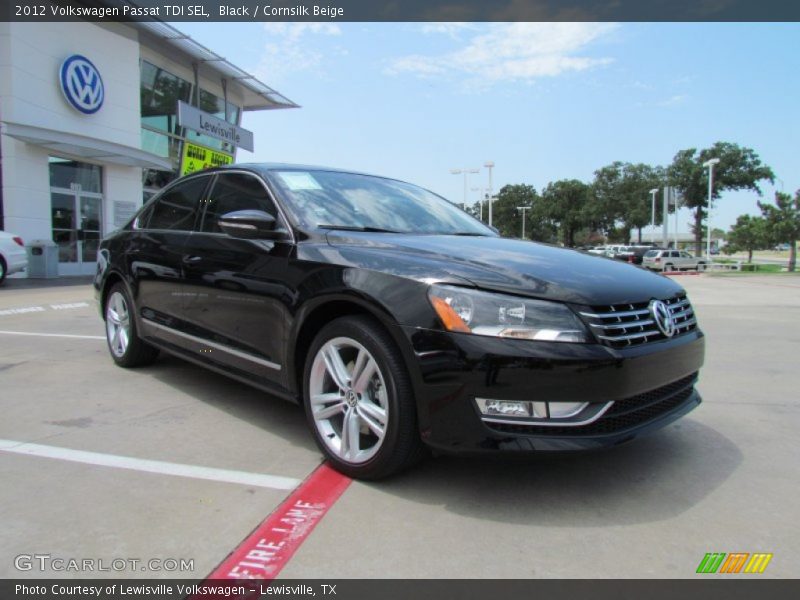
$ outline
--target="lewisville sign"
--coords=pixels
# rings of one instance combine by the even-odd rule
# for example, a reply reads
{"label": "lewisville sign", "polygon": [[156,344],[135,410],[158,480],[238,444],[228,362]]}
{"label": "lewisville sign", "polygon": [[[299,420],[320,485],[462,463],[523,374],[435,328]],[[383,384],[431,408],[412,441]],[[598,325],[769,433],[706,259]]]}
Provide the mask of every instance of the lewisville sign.
{"label": "lewisville sign", "polygon": [[253,143],[253,133],[190,105],[182,101],[178,101],[177,113],[178,125],[223,141],[252,152],[254,148]]}

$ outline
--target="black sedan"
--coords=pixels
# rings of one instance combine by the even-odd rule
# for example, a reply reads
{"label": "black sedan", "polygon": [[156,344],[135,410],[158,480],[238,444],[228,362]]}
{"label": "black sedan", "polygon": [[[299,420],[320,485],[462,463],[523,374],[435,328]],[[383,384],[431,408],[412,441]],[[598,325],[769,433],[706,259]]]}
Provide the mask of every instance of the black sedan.
{"label": "black sedan", "polygon": [[505,239],[434,193],[397,180],[324,168],[259,163],[213,169],[179,179],[150,200],[128,224],[102,241],[94,283],[112,359],[123,368],[147,365],[163,350],[301,404],[318,445],[335,467],[354,477],[379,479],[417,462],[430,448],[447,453],[589,449],[617,444],[673,421],[701,403],[694,386],[704,355],[704,339],[684,290],[670,279],[615,261],[527,241]]}

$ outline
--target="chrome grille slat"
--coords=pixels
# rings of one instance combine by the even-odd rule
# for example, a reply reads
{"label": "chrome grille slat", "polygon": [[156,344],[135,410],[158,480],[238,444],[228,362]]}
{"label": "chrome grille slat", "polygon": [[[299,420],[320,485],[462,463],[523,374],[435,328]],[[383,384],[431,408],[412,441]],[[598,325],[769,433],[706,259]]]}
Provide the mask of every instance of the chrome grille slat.
{"label": "chrome grille slat", "polygon": [[581,315],[586,317],[593,318],[609,318],[624,317],[640,315],[645,314],[649,314],[649,310],[645,309],[640,310],[616,311],[604,313],[596,314],[594,313],[580,312]]}
{"label": "chrome grille slat", "polygon": [[596,336],[600,339],[615,342],[632,340],[654,336],[659,335],[659,332],[655,330],[651,331],[617,336],[602,336],[600,335]]}
{"label": "chrome grille slat", "polygon": [[681,301],[674,304],[667,302],[669,308],[673,310],[677,308],[685,306],[689,306],[689,302],[687,297]]}
{"label": "chrome grille slat", "polygon": [[643,321],[627,322],[604,324],[598,324],[590,323],[590,327],[601,329],[622,329],[633,328],[637,327],[640,328],[651,325],[655,325],[655,322],[651,319]]}
{"label": "chrome grille slat", "polygon": [[[585,321],[601,344],[616,348],[622,348],[667,339],[657,325],[649,308],[650,300],[644,302],[588,307],[588,310],[579,311],[579,315]],[[665,299],[659,298],[666,306],[675,323],[675,335],[683,335],[697,328],[697,323],[692,306],[688,298],[683,295]]]}

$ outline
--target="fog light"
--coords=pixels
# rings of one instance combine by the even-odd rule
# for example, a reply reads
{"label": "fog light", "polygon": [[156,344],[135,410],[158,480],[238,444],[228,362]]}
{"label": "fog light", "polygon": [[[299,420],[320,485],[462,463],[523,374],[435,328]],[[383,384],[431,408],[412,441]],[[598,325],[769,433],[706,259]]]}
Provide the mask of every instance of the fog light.
{"label": "fog light", "polygon": [[536,418],[541,418],[546,417],[546,408],[545,403],[540,402],[520,401],[498,400],[492,399],[476,398],[476,402],[480,411],[485,415],[496,415],[509,417]]}
{"label": "fog light", "polygon": [[490,414],[520,417],[531,417],[531,405],[527,402],[515,402],[509,401],[491,400],[486,403],[485,410],[485,414]]}

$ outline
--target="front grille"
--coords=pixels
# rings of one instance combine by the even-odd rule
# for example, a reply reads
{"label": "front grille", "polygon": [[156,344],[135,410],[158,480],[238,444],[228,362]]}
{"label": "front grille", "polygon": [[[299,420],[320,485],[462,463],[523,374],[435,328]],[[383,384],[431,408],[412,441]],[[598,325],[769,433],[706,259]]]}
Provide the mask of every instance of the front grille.
{"label": "front grille", "polygon": [[[601,344],[615,348],[621,348],[666,339],[665,335],[659,329],[650,310],[650,301],[632,304],[625,304],[593,306],[590,311],[581,311],[580,314]],[[697,324],[693,309],[685,294],[662,301],[667,305],[675,324],[675,337],[696,329]]]}
{"label": "front grille", "polygon": [[486,422],[487,427],[499,432],[526,435],[549,436],[588,436],[609,434],[622,432],[652,421],[680,406],[691,396],[697,377],[697,372],[682,379],[653,390],[615,402],[598,420],[583,426],[546,426],[514,425]]}

